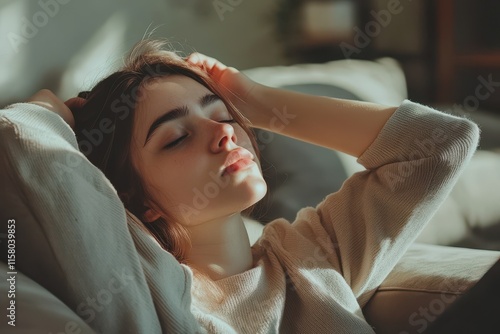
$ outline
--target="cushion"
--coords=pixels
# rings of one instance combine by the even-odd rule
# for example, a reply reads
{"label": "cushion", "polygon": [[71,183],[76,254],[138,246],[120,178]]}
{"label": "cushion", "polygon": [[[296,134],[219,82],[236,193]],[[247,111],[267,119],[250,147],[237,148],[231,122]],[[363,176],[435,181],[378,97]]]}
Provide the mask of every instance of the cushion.
{"label": "cushion", "polygon": [[[69,333],[92,334],[96,333],[84,321],[67,306],[46,289],[22,273],[18,271],[15,277],[15,298],[9,299],[15,301],[15,327],[8,324],[11,319],[3,319],[0,323],[0,333],[12,333],[15,328],[17,334],[18,333],[31,334],[39,333],[43,330],[44,333]],[[0,282],[0,291],[4,297],[11,286],[6,279],[10,277],[8,268],[5,262],[0,261],[0,269],[2,273],[2,278]]]}
{"label": "cushion", "polygon": [[245,75],[256,81],[271,87],[282,87],[287,85],[308,84],[320,84],[337,87],[344,89],[365,101],[369,101],[387,105],[399,105],[407,96],[406,83],[404,73],[398,62],[392,58],[385,57],[373,61],[359,60],[337,60],[319,64],[299,64],[287,66],[276,66],[255,68],[243,71]]}
{"label": "cushion", "polygon": [[467,165],[450,194],[416,240],[422,243],[427,243],[485,249],[500,250],[500,152],[478,150]]}

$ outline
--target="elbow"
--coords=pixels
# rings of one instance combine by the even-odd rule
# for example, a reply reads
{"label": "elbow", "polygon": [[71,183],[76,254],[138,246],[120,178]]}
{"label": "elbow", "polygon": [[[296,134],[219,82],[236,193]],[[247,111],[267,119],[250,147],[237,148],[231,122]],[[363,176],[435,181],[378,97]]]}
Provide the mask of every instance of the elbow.
{"label": "elbow", "polygon": [[446,132],[442,137],[441,144],[443,146],[441,150],[437,150],[438,160],[442,162],[447,162],[446,165],[453,166],[458,166],[465,165],[471,159],[478,147],[480,138],[480,129],[476,123],[464,118],[454,123]]}

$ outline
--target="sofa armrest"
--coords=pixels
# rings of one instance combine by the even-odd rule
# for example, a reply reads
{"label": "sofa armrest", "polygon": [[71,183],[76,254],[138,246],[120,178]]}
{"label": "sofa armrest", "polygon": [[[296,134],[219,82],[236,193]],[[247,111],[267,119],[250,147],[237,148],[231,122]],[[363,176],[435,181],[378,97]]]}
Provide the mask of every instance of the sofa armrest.
{"label": "sofa armrest", "polygon": [[422,333],[430,323],[467,290],[475,284],[500,257],[500,251],[483,250],[414,243],[383,283],[363,310],[367,320],[374,328],[377,333],[394,334]]}

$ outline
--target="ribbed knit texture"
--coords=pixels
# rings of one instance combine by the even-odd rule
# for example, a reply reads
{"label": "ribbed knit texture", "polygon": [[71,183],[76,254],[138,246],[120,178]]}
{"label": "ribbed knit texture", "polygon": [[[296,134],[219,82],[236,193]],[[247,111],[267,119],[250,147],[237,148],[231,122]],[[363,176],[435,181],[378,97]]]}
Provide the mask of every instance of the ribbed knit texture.
{"label": "ribbed knit texture", "polygon": [[[18,238],[28,246],[20,247],[18,269],[43,285],[74,310],[97,331],[104,333],[350,333],[374,333],[365,320],[361,310],[450,192],[460,173],[475,151],[479,140],[479,128],[469,120],[449,115],[406,100],[390,118],[375,140],[357,161],[368,169],[357,173],[347,180],[339,191],[328,196],[315,208],[302,208],[292,224],[284,219],[275,220],[266,226],[263,235],[252,248],[256,266],[248,271],[215,282],[225,298],[216,303],[208,293],[205,300],[191,299],[192,271],[181,265],[138,227],[136,217],[126,213],[114,190],[105,177],[78,152],[74,134],[59,116],[40,107],[28,104],[17,104],[0,112],[0,145],[2,182],[8,185],[10,204],[14,199],[21,204],[7,206],[1,198],[2,219],[8,216],[19,217]],[[92,317],[78,306],[107,286],[116,271],[130,276],[125,289],[113,294],[112,300]]]}

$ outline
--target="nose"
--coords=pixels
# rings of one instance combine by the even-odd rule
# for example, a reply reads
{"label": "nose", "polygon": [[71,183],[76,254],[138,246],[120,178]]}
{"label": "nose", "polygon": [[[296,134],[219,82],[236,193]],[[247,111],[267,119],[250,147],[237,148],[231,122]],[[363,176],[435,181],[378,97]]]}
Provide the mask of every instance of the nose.
{"label": "nose", "polygon": [[237,139],[234,130],[233,126],[227,123],[215,123],[215,132],[212,140],[211,147],[212,152],[218,152],[225,149],[231,145],[236,143]]}

